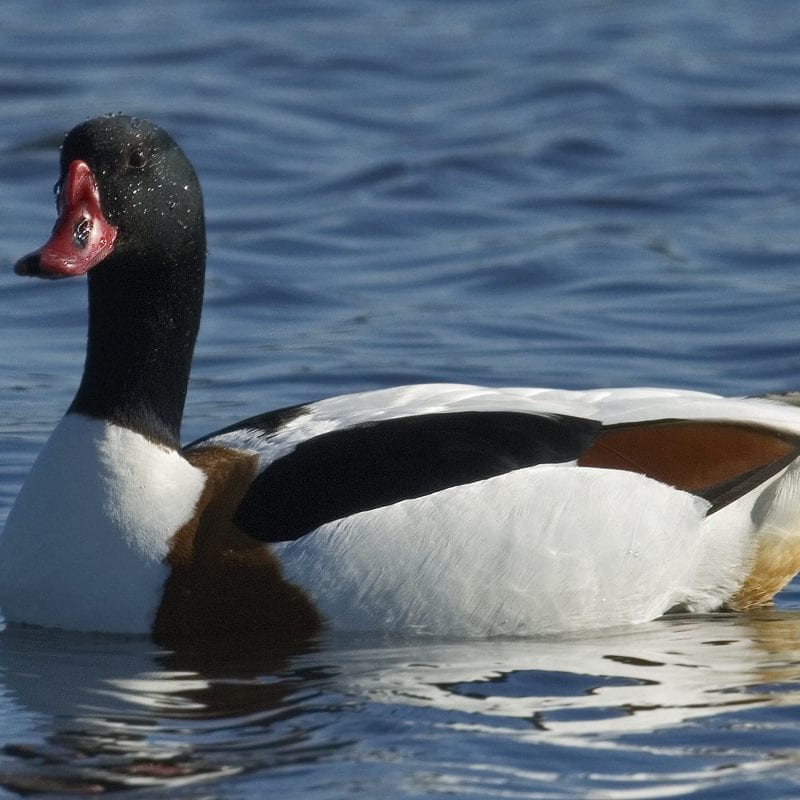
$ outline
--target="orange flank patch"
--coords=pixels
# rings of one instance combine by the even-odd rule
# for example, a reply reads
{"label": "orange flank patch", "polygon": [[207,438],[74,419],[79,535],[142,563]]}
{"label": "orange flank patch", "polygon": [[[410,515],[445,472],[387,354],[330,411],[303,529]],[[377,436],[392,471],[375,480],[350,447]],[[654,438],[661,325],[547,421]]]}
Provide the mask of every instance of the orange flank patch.
{"label": "orange flank patch", "polygon": [[752,567],[749,574],[737,592],[726,605],[732,610],[741,610],[767,604],[800,570],[800,536],[786,536],[767,533],[760,537]]}
{"label": "orange flank patch", "polygon": [[166,560],[171,569],[153,627],[154,640],[167,645],[192,640],[232,638],[296,639],[317,632],[321,627],[321,618],[311,601],[299,588],[283,579],[278,561],[266,546],[243,533],[232,521],[236,508],[255,475],[257,460],[255,456],[224,448],[208,447],[188,451],[186,458],[207,474],[207,481],[193,519],[174,535],[171,550]]}
{"label": "orange flank patch", "polygon": [[640,473],[682,490],[702,496],[712,504],[712,512],[732,502],[779,472],[800,455],[800,436],[753,424],[722,421],[682,420],[661,420],[610,426],[603,431],[593,445],[577,460],[580,466],[627,470]]}

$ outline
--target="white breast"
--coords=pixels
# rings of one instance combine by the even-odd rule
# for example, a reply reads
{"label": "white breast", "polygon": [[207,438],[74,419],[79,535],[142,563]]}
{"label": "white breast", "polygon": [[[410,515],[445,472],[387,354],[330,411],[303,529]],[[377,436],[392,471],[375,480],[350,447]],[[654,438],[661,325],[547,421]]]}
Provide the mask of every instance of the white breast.
{"label": "white breast", "polygon": [[10,513],[0,545],[0,605],[6,620],[73,629],[133,633],[148,632],[168,573],[163,560],[168,553],[170,537],[190,519],[204,484],[204,475],[174,451],[158,445],[125,428],[78,414],[68,414],[55,429],[28,477]]}

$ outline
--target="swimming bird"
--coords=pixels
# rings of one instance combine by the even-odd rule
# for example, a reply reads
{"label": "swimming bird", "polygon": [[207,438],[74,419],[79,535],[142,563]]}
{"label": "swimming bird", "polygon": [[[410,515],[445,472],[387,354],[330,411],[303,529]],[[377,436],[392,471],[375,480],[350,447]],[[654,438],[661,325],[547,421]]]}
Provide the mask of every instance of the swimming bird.
{"label": "swimming bird", "polygon": [[31,470],[10,512],[0,544],[0,605],[7,621],[86,631],[151,634],[158,642],[248,636],[278,639],[333,629],[466,636],[535,635],[638,623],[677,609],[695,613],[765,604],[800,570],[800,412],[787,398],[725,398],[696,391],[636,388],[577,391],[440,384],[406,386],[339,396],[259,414],[182,446],[179,433],[202,304],[206,248],[203,200],[196,173],[175,140],[153,123],[122,114],[87,120],[68,133],[61,149],[56,225],[46,245],[17,262],[16,273],[44,278],[88,277],[88,337],[85,367],[76,395]]}

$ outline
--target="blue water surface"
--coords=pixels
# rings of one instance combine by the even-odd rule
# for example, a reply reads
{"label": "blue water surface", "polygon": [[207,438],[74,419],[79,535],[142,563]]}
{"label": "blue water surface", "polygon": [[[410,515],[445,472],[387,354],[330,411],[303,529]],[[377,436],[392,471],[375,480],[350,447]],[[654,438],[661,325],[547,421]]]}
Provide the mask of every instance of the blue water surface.
{"label": "blue water surface", "polygon": [[[150,117],[170,130],[193,160],[204,184],[209,231],[208,294],[183,432],[187,440],[262,410],[342,392],[429,380],[556,386],[650,385],[688,387],[738,395],[799,388],[800,17],[790,0],[698,0],[692,3],[618,0],[407,0],[99,2],[4,1],[0,14],[0,402],[0,523],[36,453],[74,394],[84,356],[85,284],[21,280],[10,271],[15,259],[43,243],[53,223],[57,149],[64,132],[85,117],[117,110]],[[546,641],[463,642],[324,639],[307,650],[255,653],[165,653],[146,641],[7,630],[0,641],[0,796],[88,794],[126,790],[128,797],[479,798],[790,798],[799,794],[800,593],[793,584],[772,610],[749,615],[661,621],[633,630]]]}

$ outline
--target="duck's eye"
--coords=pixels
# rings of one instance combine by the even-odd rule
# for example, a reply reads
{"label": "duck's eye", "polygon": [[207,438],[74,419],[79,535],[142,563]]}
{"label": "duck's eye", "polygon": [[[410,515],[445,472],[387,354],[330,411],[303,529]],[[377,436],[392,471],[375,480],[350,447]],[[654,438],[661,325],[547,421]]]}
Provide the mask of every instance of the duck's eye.
{"label": "duck's eye", "polygon": [[137,149],[132,151],[129,157],[128,166],[133,169],[140,169],[144,167],[146,163],[146,156],[142,150]]}

